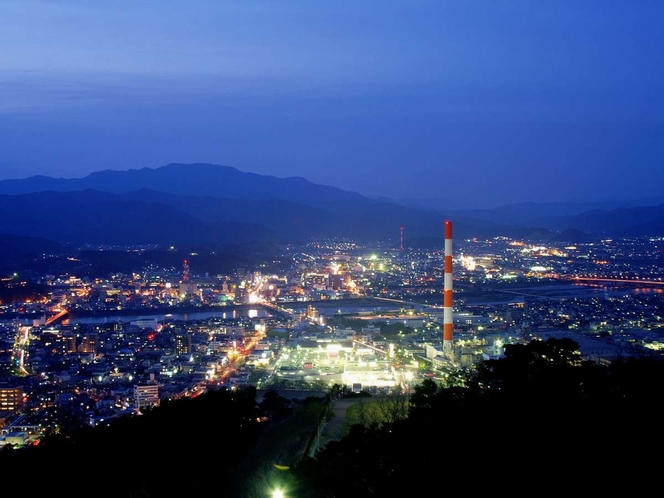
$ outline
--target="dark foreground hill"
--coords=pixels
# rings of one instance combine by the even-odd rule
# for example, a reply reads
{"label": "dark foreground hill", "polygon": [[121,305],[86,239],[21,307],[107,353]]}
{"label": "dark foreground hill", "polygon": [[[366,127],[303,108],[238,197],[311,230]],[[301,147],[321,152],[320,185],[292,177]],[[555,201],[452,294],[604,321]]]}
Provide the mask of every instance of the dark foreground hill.
{"label": "dark foreground hill", "polygon": [[407,418],[366,426],[355,425],[344,439],[329,443],[314,459],[305,459],[296,467],[300,497],[387,496],[413,496],[450,493],[526,496],[534,492],[545,496],[569,493],[592,496],[622,491],[639,496],[648,493],[650,479],[660,471],[657,450],[664,441],[664,436],[652,416],[664,399],[664,362],[661,357],[623,359],[609,366],[581,361],[576,343],[567,339],[508,346],[505,358],[482,362],[478,370],[455,386],[442,386],[428,379],[414,389]]}
{"label": "dark foreground hill", "polygon": [[[0,451],[0,466],[5,476],[15,476],[5,484],[31,497],[44,493],[68,496],[130,497],[217,496],[256,498],[268,496],[277,485],[291,498],[376,496],[384,497],[450,493],[544,495],[560,493],[590,496],[628,492],[630,496],[648,495],[659,469],[658,452],[664,439],[657,417],[664,397],[664,363],[660,357],[627,358],[606,366],[581,360],[577,342],[563,338],[506,346],[504,358],[482,362],[474,372],[461,372],[445,385],[427,380],[413,387],[410,396],[394,392],[396,399],[407,399],[409,409],[405,418],[385,410],[384,420],[352,426],[347,436],[329,443],[313,457],[303,456],[286,466],[271,453],[254,452],[270,425],[279,433],[279,420],[288,420],[275,397],[269,405],[256,405],[255,390],[213,391],[197,398],[174,401],[141,416],[131,416],[106,427],[75,434],[55,436],[33,449]],[[282,448],[293,445],[293,432],[283,432]],[[331,389],[330,400],[342,391]],[[266,473],[266,466],[277,470]]]}
{"label": "dark foreground hill", "polygon": [[[4,490],[34,496],[55,494],[72,498],[93,496],[101,498],[175,497],[179,496],[198,497],[214,496],[225,497],[250,496],[254,489],[262,493],[267,489],[258,485],[274,468],[274,463],[301,458],[324,407],[324,398],[311,398],[292,404],[281,396],[267,394],[258,403],[254,387],[231,390],[225,388],[207,392],[195,398],[185,398],[169,401],[140,415],[127,415],[106,426],[91,427],[46,436],[39,445],[22,449],[3,448],[0,452],[0,467],[4,476],[13,476],[3,486]],[[274,436],[282,438],[283,445],[274,445]],[[34,477],[26,482],[26,473]]]}

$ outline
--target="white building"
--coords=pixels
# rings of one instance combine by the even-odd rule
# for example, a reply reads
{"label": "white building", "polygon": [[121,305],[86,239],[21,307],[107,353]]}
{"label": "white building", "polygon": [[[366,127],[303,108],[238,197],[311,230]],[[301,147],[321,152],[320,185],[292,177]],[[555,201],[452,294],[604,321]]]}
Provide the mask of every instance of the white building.
{"label": "white building", "polygon": [[134,386],[134,406],[137,412],[141,412],[143,409],[159,405],[160,398],[159,397],[159,386],[156,384],[138,385]]}

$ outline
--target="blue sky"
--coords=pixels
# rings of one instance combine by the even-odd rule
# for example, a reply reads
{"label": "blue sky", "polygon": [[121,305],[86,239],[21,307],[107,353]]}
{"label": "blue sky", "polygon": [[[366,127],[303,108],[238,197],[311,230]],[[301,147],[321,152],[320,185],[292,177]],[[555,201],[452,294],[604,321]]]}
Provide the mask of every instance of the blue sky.
{"label": "blue sky", "polygon": [[103,169],[153,168],[173,162],[208,162],[279,177],[296,176],[373,196],[436,199],[444,205],[490,206],[525,201],[567,201],[645,198],[660,195],[664,179],[664,3],[657,1],[384,0],[378,1],[223,0],[171,1],[0,0],[0,179],[45,175],[75,179]]}

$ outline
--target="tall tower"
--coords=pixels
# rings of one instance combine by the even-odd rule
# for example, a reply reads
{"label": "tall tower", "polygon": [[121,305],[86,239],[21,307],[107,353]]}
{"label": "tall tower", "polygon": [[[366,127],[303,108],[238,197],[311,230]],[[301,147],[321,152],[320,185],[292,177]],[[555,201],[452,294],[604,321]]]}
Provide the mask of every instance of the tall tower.
{"label": "tall tower", "polygon": [[400,250],[403,251],[404,249],[404,230],[403,226],[401,227],[400,228]]}
{"label": "tall tower", "polygon": [[452,261],[453,257],[452,242],[452,223],[449,221],[445,221],[445,235],[444,258],[444,297],[443,308],[443,352],[449,356],[452,352],[453,338],[453,266]]}
{"label": "tall tower", "polygon": [[183,268],[182,281],[186,283],[190,282],[189,281],[189,268],[188,261],[186,258],[183,263]]}

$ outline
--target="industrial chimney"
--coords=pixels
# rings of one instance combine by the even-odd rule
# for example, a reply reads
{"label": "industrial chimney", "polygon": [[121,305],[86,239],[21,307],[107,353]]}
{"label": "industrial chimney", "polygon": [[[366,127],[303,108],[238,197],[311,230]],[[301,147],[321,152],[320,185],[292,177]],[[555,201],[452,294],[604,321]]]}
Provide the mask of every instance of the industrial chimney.
{"label": "industrial chimney", "polygon": [[443,325],[443,352],[450,357],[452,353],[453,337],[453,271],[452,226],[451,221],[445,221],[445,235],[444,258],[444,274]]}

